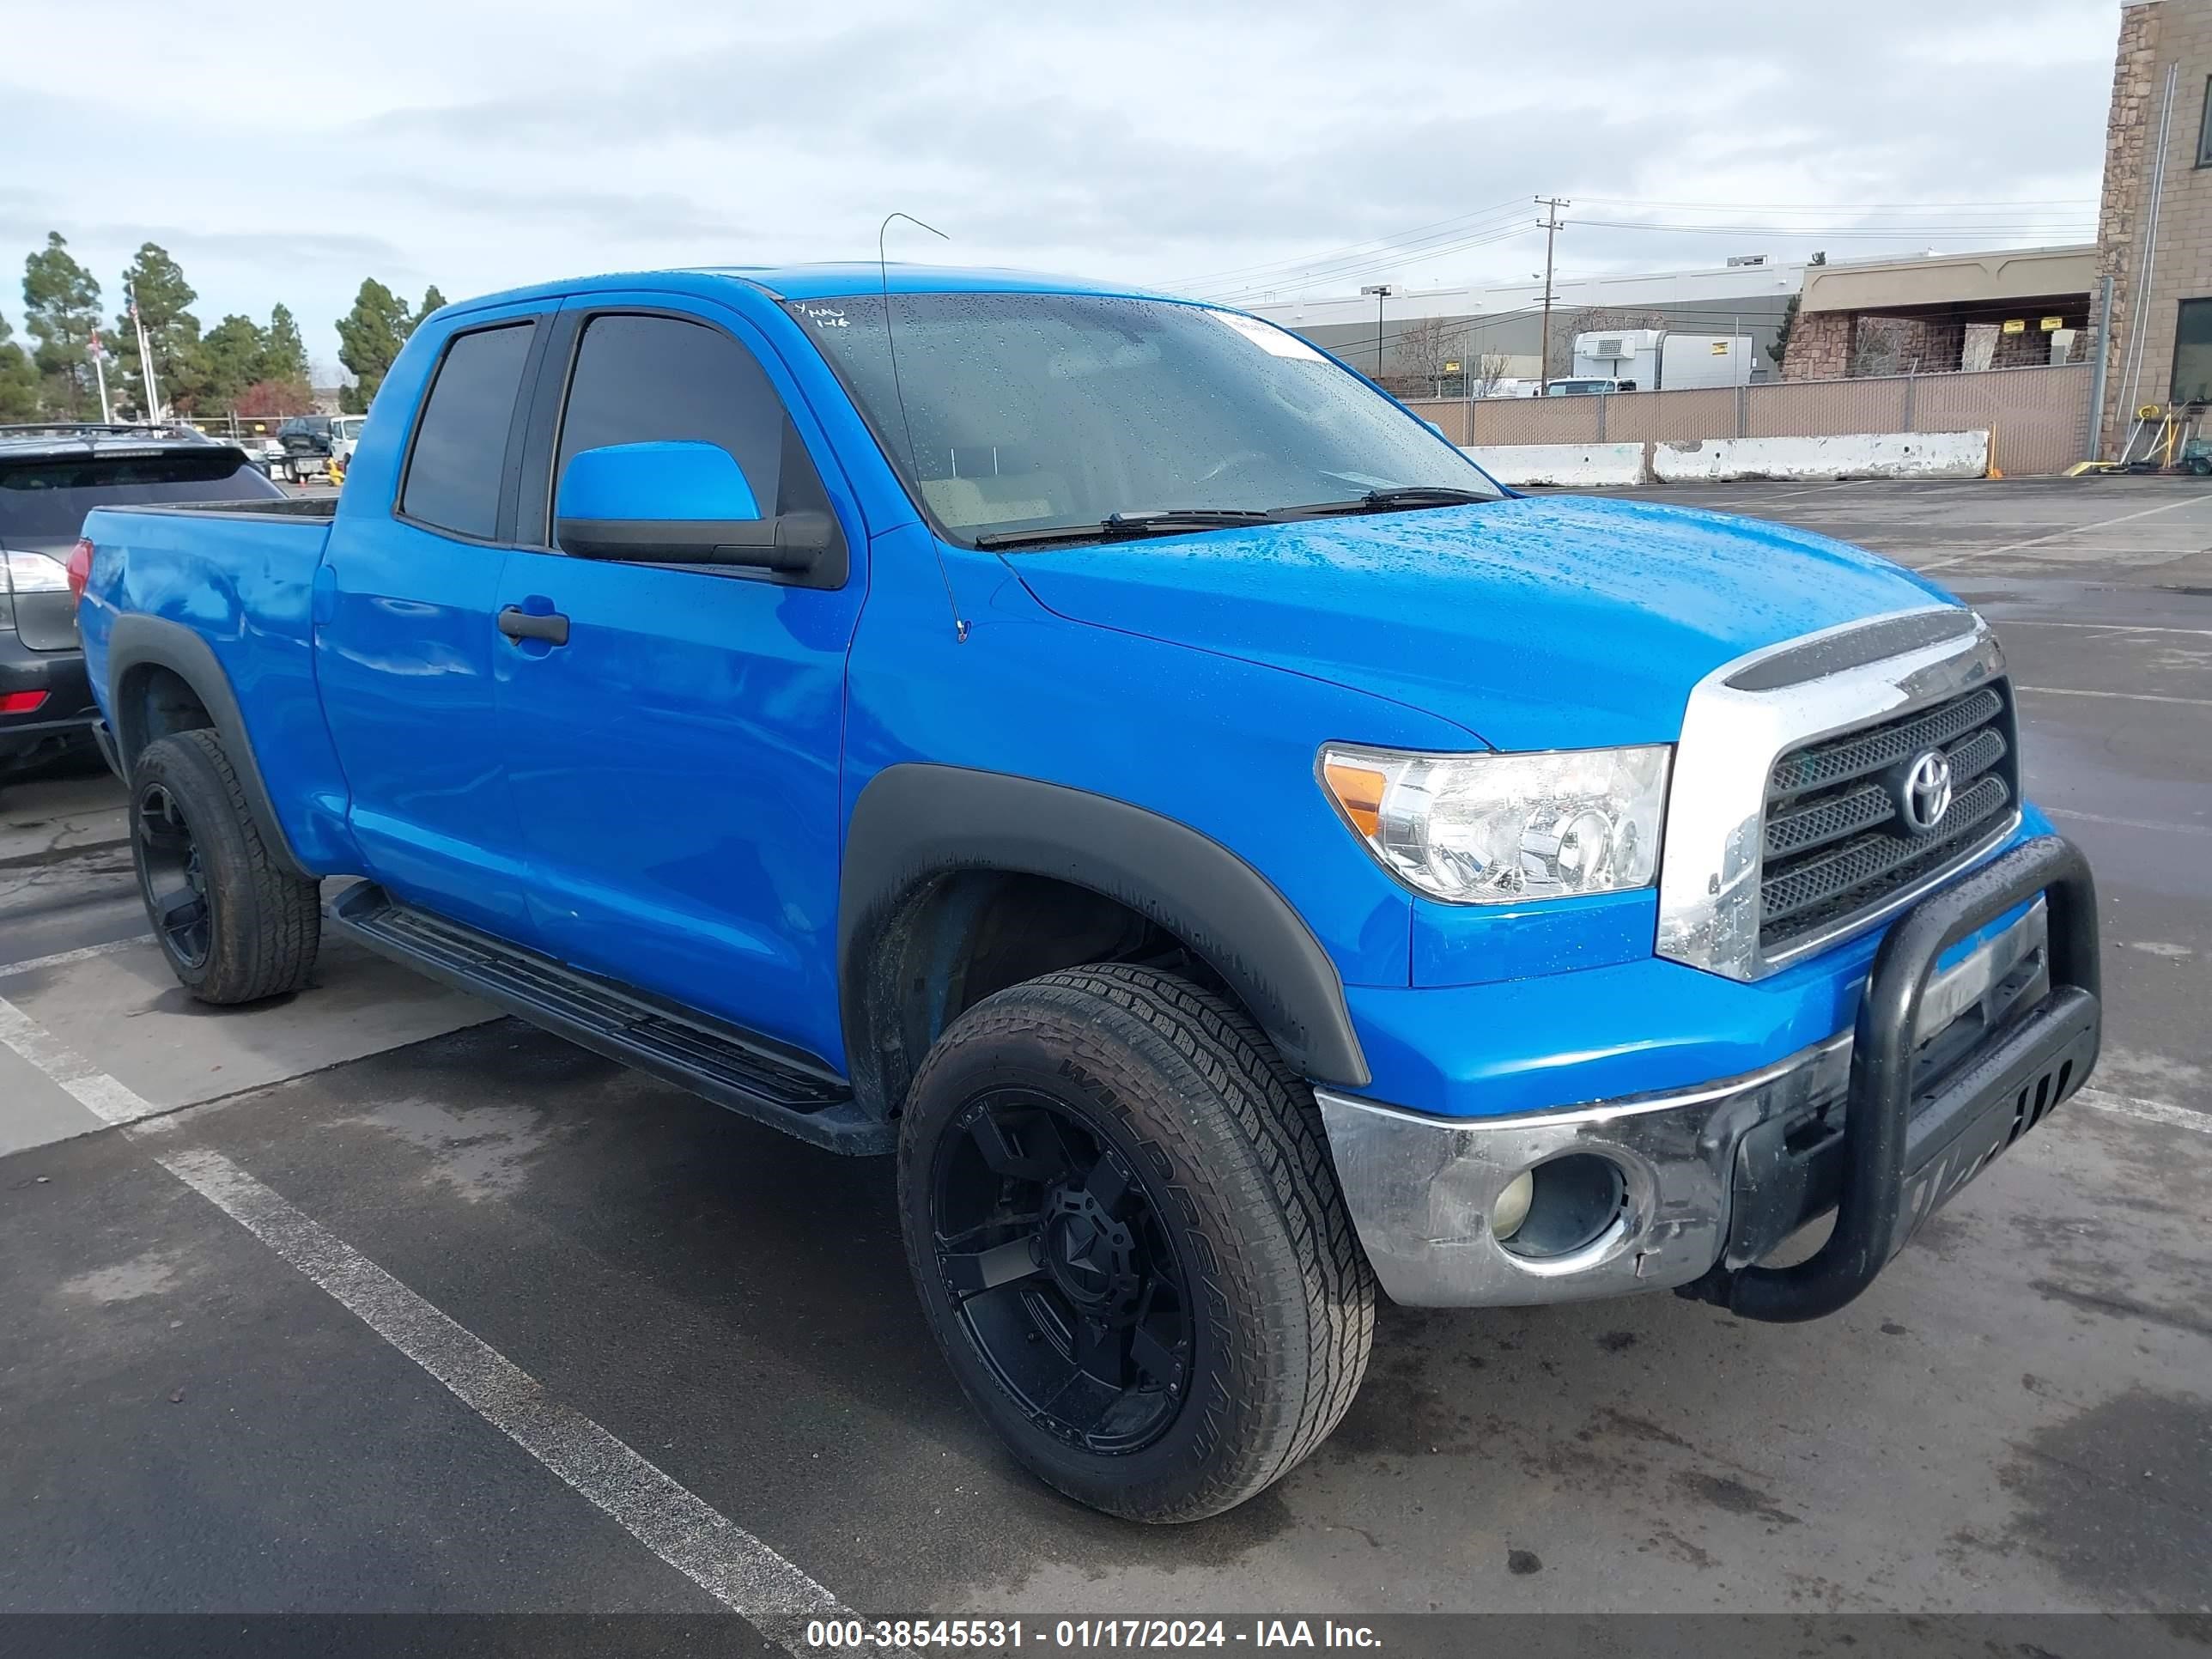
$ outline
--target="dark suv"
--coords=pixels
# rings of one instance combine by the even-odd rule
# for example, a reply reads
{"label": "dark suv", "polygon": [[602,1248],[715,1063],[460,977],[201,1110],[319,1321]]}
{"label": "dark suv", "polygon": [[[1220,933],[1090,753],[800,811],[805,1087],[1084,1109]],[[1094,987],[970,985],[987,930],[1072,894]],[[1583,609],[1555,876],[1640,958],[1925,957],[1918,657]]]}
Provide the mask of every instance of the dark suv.
{"label": "dark suv", "polygon": [[179,438],[163,428],[61,424],[0,427],[0,776],[88,741],[96,715],[76,629],[69,562],[87,511],[96,505],[261,500],[284,495],[232,446]]}

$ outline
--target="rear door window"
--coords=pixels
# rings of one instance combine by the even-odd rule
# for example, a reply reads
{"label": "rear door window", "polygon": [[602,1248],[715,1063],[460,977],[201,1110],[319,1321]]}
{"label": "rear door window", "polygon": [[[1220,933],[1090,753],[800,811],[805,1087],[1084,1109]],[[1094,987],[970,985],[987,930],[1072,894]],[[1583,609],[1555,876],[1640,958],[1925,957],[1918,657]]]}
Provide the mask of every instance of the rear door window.
{"label": "rear door window", "polygon": [[457,335],[447,348],[416,425],[399,505],[400,514],[432,528],[483,541],[497,534],[504,464],[515,406],[536,325],[526,321]]}

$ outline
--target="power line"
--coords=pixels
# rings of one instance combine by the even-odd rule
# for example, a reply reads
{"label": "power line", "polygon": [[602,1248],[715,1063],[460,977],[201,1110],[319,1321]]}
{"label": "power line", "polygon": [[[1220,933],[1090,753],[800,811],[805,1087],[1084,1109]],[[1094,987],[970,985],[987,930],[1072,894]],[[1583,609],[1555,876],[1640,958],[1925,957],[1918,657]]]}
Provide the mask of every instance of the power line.
{"label": "power line", "polygon": [[1408,249],[1384,256],[1289,273],[1279,279],[1262,279],[1231,289],[1208,291],[1199,297],[1231,298],[1298,290],[1324,282],[1341,282],[1358,276],[1518,238],[1532,234],[1538,226],[1529,223],[1423,247]]}
{"label": "power line", "polygon": [[1844,212],[1984,210],[1996,211],[2034,208],[2096,206],[2098,198],[2045,198],[1982,202],[1908,203],[1764,204],[1737,201],[1714,203],[1587,197],[1581,199],[1607,206],[1646,209],[1674,209],[1711,211]]}
{"label": "power line", "polygon": [[1331,260],[1315,260],[1297,267],[1249,277],[1240,283],[1224,285],[1200,285],[1203,290],[1245,292],[1305,283],[1328,276],[1432,258],[1466,247],[1511,238],[1526,233],[1533,227],[1525,220],[1469,226],[1454,232],[1418,239]]}
{"label": "power line", "polygon": [[1211,271],[1178,278],[1165,286],[1182,287],[1249,273],[1300,269],[1309,264],[1395,246],[1471,221],[1486,219],[1507,209],[1517,207],[1518,198],[1471,212],[1427,223],[1391,235],[1324,250],[1316,254]]}
{"label": "power line", "polygon": [[1745,237],[1779,237],[1820,240],[1914,240],[1936,236],[2072,234],[2086,228],[2081,222],[1999,223],[1994,222],[1944,223],[1917,222],[1887,226],[1863,224],[1846,226],[1796,227],[1760,224],[1701,224],[1651,221],[1620,221],[1581,218],[1572,222],[1585,227]]}

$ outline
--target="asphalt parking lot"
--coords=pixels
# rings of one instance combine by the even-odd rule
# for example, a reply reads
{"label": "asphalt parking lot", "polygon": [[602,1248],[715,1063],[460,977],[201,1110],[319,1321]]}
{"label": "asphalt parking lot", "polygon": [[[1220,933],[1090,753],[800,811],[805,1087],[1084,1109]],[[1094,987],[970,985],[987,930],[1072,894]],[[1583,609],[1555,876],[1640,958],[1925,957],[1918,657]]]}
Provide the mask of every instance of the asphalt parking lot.
{"label": "asphalt parking lot", "polygon": [[317,986],[277,1005],[222,1012],[191,1003],[145,939],[113,782],[86,775],[1,787],[0,1000],[0,1610],[713,1613],[720,1604],[682,1562],[758,1574],[769,1606],[806,1595],[780,1562],[860,1613],[1381,1611],[2212,1612],[2212,485],[2124,480],[1712,486],[1640,494],[1787,520],[1872,546],[1950,584],[1999,624],[2019,686],[2030,791],[2092,857],[2100,884],[2109,1025],[2094,1087],[1972,1186],[1858,1304],[1817,1325],[1759,1327],[1666,1296],[1548,1310],[1441,1315],[1386,1309],[1364,1392],[1331,1442],[1280,1486],[1226,1517],[1175,1531],[1134,1528],[1071,1506],[1024,1479],[965,1409],[912,1306],[884,1164],[840,1161],[597,1059],[341,945],[326,945]]}

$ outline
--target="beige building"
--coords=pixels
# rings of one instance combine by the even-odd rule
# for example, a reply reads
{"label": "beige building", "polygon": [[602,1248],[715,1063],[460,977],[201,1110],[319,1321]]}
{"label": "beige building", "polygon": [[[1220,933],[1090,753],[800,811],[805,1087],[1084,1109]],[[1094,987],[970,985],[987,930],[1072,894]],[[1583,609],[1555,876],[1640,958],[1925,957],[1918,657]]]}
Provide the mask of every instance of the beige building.
{"label": "beige building", "polygon": [[2099,249],[2087,244],[1808,267],[1784,365],[1789,380],[2033,366],[2082,361],[2088,343]]}
{"label": "beige building", "polygon": [[2124,7],[2108,126],[2099,230],[2099,274],[2113,281],[2112,324],[2107,366],[2102,448],[2108,458],[2120,452],[2141,406],[2212,404],[2212,0],[2148,0]]}

